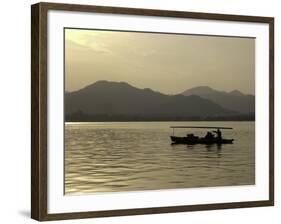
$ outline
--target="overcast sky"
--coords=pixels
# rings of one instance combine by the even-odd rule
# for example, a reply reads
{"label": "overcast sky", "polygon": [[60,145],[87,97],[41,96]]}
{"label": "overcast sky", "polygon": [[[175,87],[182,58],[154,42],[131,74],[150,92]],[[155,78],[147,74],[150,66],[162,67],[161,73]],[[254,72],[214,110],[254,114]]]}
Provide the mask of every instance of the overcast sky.
{"label": "overcast sky", "polygon": [[236,89],[246,93],[254,94],[255,88],[255,40],[248,38],[218,37],[212,36],[161,34],[127,32],[90,30],[65,29],[65,81],[66,91],[72,91],[80,89],[99,80],[118,81],[123,81],[139,88],[150,88],[157,91],[168,94],[175,94],[180,93],[187,89],[198,86],[209,86],[215,89],[225,91],[231,91]]}

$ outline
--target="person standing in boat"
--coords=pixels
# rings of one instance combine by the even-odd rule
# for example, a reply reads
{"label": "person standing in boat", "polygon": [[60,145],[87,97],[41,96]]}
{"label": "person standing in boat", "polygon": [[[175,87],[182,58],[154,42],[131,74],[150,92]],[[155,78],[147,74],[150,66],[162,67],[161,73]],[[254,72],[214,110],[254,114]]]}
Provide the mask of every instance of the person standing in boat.
{"label": "person standing in boat", "polygon": [[217,134],[217,138],[220,142],[222,139],[222,134],[220,130],[221,129],[217,129],[217,131],[212,131],[215,132]]}

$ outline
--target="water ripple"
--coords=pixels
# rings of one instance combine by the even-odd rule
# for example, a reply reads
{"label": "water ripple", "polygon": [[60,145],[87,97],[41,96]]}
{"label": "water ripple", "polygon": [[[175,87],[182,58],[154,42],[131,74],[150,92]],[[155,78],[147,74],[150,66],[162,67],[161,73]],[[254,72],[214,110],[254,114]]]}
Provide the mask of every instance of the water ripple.
{"label": "water ripple", "polygon": [[[201,187],[254,184],[255,180],[254,122],[213,122],[211,126],[218,125],[233,126],[235,131],[227,131],[223,134],[228,138],[235,138],[234,144],[221,146],[213,145],[209,146],[201,145],[171,145],[169,137],[170,133],[169,127],[177,122],[127,122],[120,123],[116,122],[96,123],[73,123],[65,125],[65,193],[70,194],[88,194],[97,192],[128,191],[162,189]],[[181,122],[180,125],[198,125],[196,122]],[[204,135],[202,131],[196,129],[195,134]],[[210,125],[210,122],[201,122],[199,125]],[[181,130],[176,134],[185,135],[185,131]]]}

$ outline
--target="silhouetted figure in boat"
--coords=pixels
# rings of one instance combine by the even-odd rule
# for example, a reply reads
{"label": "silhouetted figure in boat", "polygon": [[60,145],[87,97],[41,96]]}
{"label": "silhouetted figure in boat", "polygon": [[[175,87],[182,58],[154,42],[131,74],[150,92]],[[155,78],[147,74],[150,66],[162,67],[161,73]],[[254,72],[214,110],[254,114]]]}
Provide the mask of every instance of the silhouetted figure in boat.
{"label": "silhouetted figure in boat", "polygon": [[211,132],[207,132],[206,137],[205,135],[205,139],[209,140],[214,139],[214,136]]}
{"label": "silhouetted figure in boat", "polygon": [[222,134],[220,130],[221,129],[217,129],[217,131],[212,131],[215,132],[217,134],[217,138],[220,142],[222,139]]}

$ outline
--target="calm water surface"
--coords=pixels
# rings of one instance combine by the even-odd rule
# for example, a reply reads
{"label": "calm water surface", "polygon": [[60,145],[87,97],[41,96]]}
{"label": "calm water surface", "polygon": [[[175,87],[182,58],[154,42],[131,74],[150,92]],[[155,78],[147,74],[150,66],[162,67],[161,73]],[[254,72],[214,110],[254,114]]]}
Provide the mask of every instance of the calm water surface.
{"label": "calm water surface", "polygon": [[[206,187],[236,185],[248,185],[255,184],[255,155],[254,122],[93,122],[89,123],[65,123],[65,194],[86,194],[98,192],[129,191],[199,187]],[[224,126],[231,127],[235,129],[223,131],[223,137],[235,139],[234,144],[218,146],[214,145],[194,145],[190,146],[184,145],[171,145],[170,138],[172,131],[169,127],[173,125],[214,126]],[[189,131],[204,137],[207,130],[177,129],[174,135],[185,136]]]}

